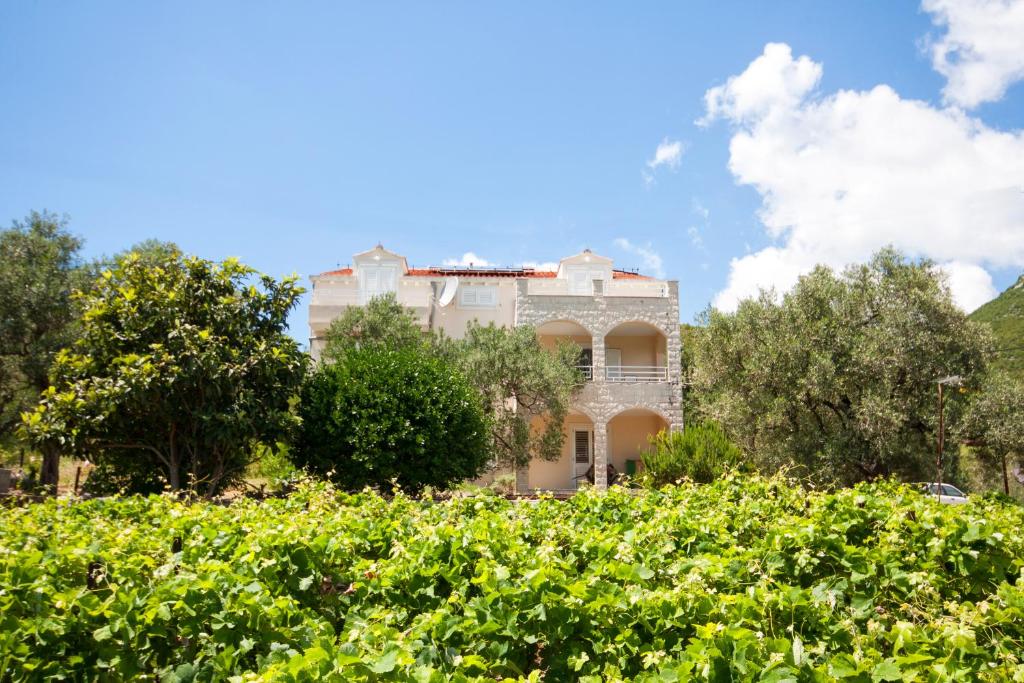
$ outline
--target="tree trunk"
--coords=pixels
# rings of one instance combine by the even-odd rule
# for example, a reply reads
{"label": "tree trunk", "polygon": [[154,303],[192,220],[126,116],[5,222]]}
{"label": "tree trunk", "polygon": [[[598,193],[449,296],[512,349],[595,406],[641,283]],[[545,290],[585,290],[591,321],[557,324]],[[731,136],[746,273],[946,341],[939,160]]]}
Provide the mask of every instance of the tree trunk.
{"label": "tree trunk", "polygon": [[181,489],[180,472],[180,467],[177,461],[177,459],[172,457],[170,465],[168,469],[168,482],[170,487],[173,492],[177,493]]}
{"label": "tree trunk", "polygon": [[50,445],[46,445],[41,448],[43,457],[40,475],[40,481],[45,492],[49,495],[56,496],[59,482],[59,463],[60,453],[57,447]]}
{"label": "tree trunk", "polygon": [[1009,481],[1007,465],[1007,458],[1005,453],[1001,459],[1003,481],[1004,487],[1004,494],[1008,496],[1010,495]]}

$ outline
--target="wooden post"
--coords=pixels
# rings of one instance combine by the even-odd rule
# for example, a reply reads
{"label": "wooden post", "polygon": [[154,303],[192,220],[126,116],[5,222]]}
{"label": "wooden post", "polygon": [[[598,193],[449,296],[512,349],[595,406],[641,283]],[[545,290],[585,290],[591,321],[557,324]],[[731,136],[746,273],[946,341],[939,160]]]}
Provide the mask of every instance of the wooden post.
{"label": "wooden post", "polygon": [[76,469],[75,479],[73,492],[75,496],[78,496],[79,490],[80,475],[81,471],[81,466],[77,466]]}
{"label": "wooden post", "polygon": [[938,449],[936,462],[937,472],[937,498],[941,503],[942,469],[942,465],[944,444],[943,394],[943,385],[941,380],[938,385],[938,406],[939,410],[938,431]]}
{"label": "wooden post", "polygon": [[1002,472],[1004,487],[1004,494],[1008,496],[1010,495],[1009,483],[1007,467],[1007,458],[1005,452],[1001,459],[1002,468]]}

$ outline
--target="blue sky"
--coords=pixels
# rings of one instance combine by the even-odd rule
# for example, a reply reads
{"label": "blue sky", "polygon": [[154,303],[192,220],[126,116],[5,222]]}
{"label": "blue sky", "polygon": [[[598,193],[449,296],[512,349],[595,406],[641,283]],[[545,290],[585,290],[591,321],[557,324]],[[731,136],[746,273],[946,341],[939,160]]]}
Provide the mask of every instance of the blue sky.
{"label": "blue sky", "polygon": [[[231,255],[271,275],[311,274],[336,267],[379,241],[422,266],[473,254],[492,263],[546,262],[589,247],[629,266],[679,279],[684,322],[713,302],[727,308],[756,285],[784,288],[813,262],[842,263],[861,259],[886,242],[948,264],[955,290],[969,308],[1012,283],[1024,263],[1024,84],[1024,8],[1015,0],[1004,17],[979,16],[954,0],[929,0],[926,9],[909,2],[803,3],[362,3],[5,3],[0,17],[0,221],[7,222],[38,208],[68,214],[89,255],[110,254],[145,238],[172,240],[191,253],[218,260]],[[306,336],[304,303],[293,315],[293,334]],[[660,144],[665,162],[653,165]]]}

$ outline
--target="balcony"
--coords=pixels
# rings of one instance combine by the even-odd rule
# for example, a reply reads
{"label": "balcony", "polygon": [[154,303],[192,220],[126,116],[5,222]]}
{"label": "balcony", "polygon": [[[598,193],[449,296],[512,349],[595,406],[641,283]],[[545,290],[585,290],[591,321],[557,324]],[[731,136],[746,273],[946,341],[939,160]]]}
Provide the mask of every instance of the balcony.
{"label": "balcony", "polygon": [[668,366],[617,365],[604,367],[605,380],[609,382],[631,383],[662,382],[668,381]]}

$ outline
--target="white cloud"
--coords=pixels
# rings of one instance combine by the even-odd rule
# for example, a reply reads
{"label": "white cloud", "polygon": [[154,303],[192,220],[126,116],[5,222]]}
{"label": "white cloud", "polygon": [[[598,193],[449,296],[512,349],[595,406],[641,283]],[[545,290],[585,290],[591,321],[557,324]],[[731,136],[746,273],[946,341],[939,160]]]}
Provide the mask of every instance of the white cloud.
{"label": "white cloud", "polygon": [[467,266],[486,267],[494,264],[485,259],[478,256],[473,252],[465,252],[460,259],[454,258],[445,259],[442,265],[449,266]]}
{"label": "white cloud", "polygon": [[644,269],[648,273],[657,278],[664,278],[665,276],[662,257],[653,249],[651,244],[641,245],[634,244],[625,238],[618,238],[614,240],[615,246],[629,253],[637,255],[641,257]]}
{"label": "white cloud", "polygon": [[754,187],[763,198],[759,216],[775,245],[733,260],[727,286],[716,298],[715,305],[728,310],[763,286],[785,291],[818,262],[837,267],[867,259],[875,250],[890,244],[913,256],[925,256],[945,265],[956,300],[966,308],[995,291],[982,275],[985,266],[1024,266],[1024,133],[996,130],[956,108],[938,109],[920,101],[906,100],[884,84],[867,91],[841,91],[825,96],[811,95],[821,76],[821,66],[805,56],[794,59],[788,45],[769,44],[744,72],[706,93],[707,122],[726,118],[736,129],[731,141],[729,168],[739,183]]}
{"label": "white cloud", "polygon": [[922,9],[931,14],[933,23],[945,29],[945,34],[928,45],[932,58],[933,67],[948,80],[943,95],[947,102],[970,108],[985,102],[999,100],[1011,84],[1024,78],[1024,0],[923,0]]}
{"label": "white cloud", "polygon": [[679,167],[684,150],[684,144],[680,141],[671,141],[666,137],[657,147],[653,158],[647,161],[647,166],[651,169],[656,169],[662,166],[666,166],[674,171]]}
{"label": "white cloud", "polygon": [[952,261],[939,266],[945,273],[957,305],[964,310],[973,311],[996,296],[998,292],[994,286],[990,274],[983,268],[977,265],[956,261]]}
{"label": "white cloud", "polygon": [[722,117],[742,122],[768,118],[776,111],[787,111],[798,105],[801,101],[818,83],[822,74],[822,67],[805,56],[793,61],[790,46],[780,43],[769,43],[765,47],[762,55],[756,58],[741,75],[730,77],[725,85],[712,88],[705,93],[706,115],[697,123],[705,125],[717,118]]}

